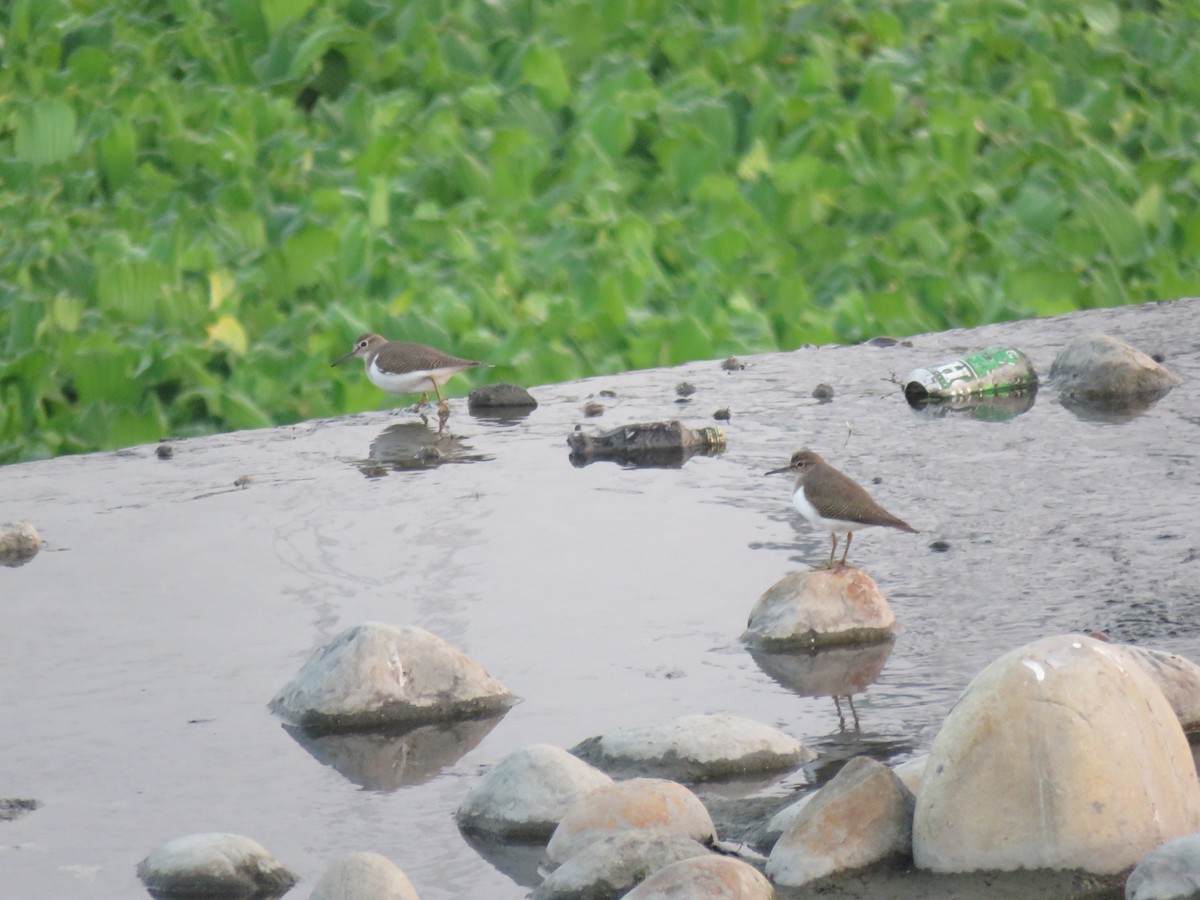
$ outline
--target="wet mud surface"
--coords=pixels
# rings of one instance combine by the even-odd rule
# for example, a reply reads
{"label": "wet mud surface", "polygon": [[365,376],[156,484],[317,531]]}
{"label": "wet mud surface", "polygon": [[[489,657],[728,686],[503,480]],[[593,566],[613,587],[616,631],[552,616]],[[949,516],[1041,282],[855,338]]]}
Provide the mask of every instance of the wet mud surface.
{"label": "wet mud surface", "polygon": [[[911,345],[836,347],[740,358],[746,368],[726,370],[718,360],[531,389],[541,406],[527,413],[473,418],[460,398],[441,438],[402,410],[173,443],[163,459],[154,447],[0,468],[0,521],[32,519],[48,544],[23,568],[0,568],[0,679],[6,723],[0,737],[0,794],[38,800],[40,807],[0,826],[0,867],[13,897],[139,897],[134,865],[165,839],[201,831],[233,831],[256,839],[304,879],[287,897],[304,900],[327,865],[350,851],[378,851],[398,863],[425,900],[523,898],[534,883],[540,847],[502,847],[458,832],[452,814],[480,771],[533,741],[568,747],[610,729],[691,713],[736,713],[788,731],[818,752],[815,762],[782,778],[696,788],[716,808],[742,797],[764,808],[785,803],[861,752],[893,765],[925,752],[962,687],[995,656],[1047,634],[1089,630],[1200,659],[1200,301],[1103,311],[911,338]],[[312,739],[282,726],[266,704],[319,644],[366,619],[426,628],[466,652],[524,700],[498,719],[345,740]],[[793,510],[787,476],[763,477],[803,445],[816,450],[922,533],[872,529],[855,536],[851,556],[885,591],[901,626],[895,643],[859,658],[754,653],[738,640],[757,597],[787,572],[827,557],[830,544]],[[1067,408],[1046,388],[1011,408],[909,408],[899,385],[909,371],[992,345],[1023,349],[1042,375],[1071,336],[1096,329],[1163,357],[1184,383],[1149,408]],[[611,462],[572,466],[567,438],[577,425],[597,434],[627,423],[677,420],[702,428],[724,407],[725,451],[670,467],[630,468]],[[886,869],[782,897],[1007,897],[1120,896],[1102,881],[996,876],[942,879]],[[584,418],[587,402],[603,402],[601,417]],[[831,401],[811,396],[819,383],[833,387]],[[675,390],[683,380],[696,388],[685,400]]]}

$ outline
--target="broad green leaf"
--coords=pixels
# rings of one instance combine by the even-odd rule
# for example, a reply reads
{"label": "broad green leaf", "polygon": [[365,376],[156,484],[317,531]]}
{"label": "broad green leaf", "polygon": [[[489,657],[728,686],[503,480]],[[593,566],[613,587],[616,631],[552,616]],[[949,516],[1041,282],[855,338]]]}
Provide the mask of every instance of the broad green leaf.
{"label": "broad green leaf", "polygon": [[283,27],[297,21],[303,17],[313,5],[314,0],[260,0],[260,8],[269,31],[273,34]]}
{"label": "broad green leaf", "polygon": [[1117,31],[1121,23],[1121,15],[1118,6],[1108,0],[1088,0],[1082,4],[1082,10],[1086,23],[1091,30],[1103,36],[1110,36]]}
{"label": "broad green leaf", "polygon": [[119,120],[114,122],[105,135],[97,142],[101,174],[110,193],[119,190],[131,180],[135,172],[137,151],[136,136],[133,128],[127,120]]}
{"label": "broad green leaf", "polygon": [[74,154],[76,137],[76,118],[73,108],[61,99],[45,99],[36,102],[18,121],[15,137],[15,152],[17,158],[40,166],[62,162]]}

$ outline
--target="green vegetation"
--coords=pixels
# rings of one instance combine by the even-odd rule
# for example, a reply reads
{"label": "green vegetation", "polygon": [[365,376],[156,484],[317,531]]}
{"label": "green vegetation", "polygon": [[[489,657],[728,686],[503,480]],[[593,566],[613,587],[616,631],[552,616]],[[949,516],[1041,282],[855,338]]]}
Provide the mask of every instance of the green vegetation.
{"label": "green vegetation", "polygon": [[1200,278],[1200,24],[1184,3],[1096,0],[847,0],[843,2],[608,0],[396,0],[7,0],[0,20],[0,462],[377,408],[387,401],[360,374],[327,367],[367,329],[500,364],[489,377],[533,384],[595,373],[888,333],[898,334],[1196,293]]}

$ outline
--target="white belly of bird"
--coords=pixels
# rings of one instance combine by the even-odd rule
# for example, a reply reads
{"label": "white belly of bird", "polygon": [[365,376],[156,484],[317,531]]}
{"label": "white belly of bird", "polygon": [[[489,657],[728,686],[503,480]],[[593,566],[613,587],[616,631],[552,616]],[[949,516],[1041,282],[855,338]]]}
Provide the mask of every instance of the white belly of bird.
{"label": "white belly of bird", "polygon": [[367,369],[368,378],[376,386],[388,392],[399,394],[425,393],[434,390],[435,383],[438,387],[444,384],[457,372],[462,371],[461,367],[453,367],[429,370],[421,370],[404,373],[390,373],[380,370],[374,360]]}
{"label": "white belly of bird", "polygon": [[810,504],[802,488],[795,491],[793,499],[794,505],[804,518],[814,526],[834,534],[842,534],[863,529],[871,526],[866,524],[834,519],[825,518]]}

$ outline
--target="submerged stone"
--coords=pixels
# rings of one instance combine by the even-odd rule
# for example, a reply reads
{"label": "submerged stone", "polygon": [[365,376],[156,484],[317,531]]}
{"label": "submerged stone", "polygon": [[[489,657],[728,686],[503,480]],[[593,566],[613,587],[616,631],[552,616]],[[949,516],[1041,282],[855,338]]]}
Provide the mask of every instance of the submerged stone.
{"label": "submerged stone", "polygon": [[787,575],[765,592],[751,611],[743,640],[770,646],[784,644],[810,647],[883,641],[892,636],[896,627],[895,615],[882,592],[866,572],[852,566],[840,566],[833,568],[812,569]]}
{"label": "submerged stone", "polygon": [[45,542],[32,522],[24,520],[0,524],[0,565],[14,568],[22,566],[35,557]]}
{"label": "submerged stone", "polygon": [[1127,880],[1125,894],[1126,900],[1192,900],[1200,896],[1200,834],[1191,834],[1170,841],[1152,851],[1139,862]]}
{"label": "submerged stone", "polygon": [[610,777],[563,749],[547,744],[534,744],[511,753],[485,774],[471,789],[458,808],[457,819],[461,828],[490,832],[512,838],[544,838],[550,835],[571,806],[596,790],[614,784]]}
{"label": "submerged stone", "polygon": [[468,394],[468,409],[472,411],[480,409],[500,409],[523,408],[532,409],[537,408],[538,402],[525,388],[506,382],[500,382],[475,388]]}
{"label": "submerged stone", "polygon": [[408,877],[389,859],[377,853],[367,852],[357,852],[340,859],[329,867],[315,885],[310,900],[419,900],[417,892]]}
{"label": "submerged stone", "polygon": [[137,875],[148,890],[169,894],[275,897],[288,891],[298,879],[255,841],[247,837],[226,833],[202,833],[175,838],[160,846],[138,864]]}
{"label": "submerged stone", "polygon": [[586,740],[572,750],[577,754],[606,768],[629,768],[644,773],[649,772],[683,780],[699,780],[786,770],[808,761],[814,756],[800,741],[776,729],[742,717],[724,714],[683,716],[672,720],[625,728]]}
{"label": "submerged stone", "polygon": [[269,707],[291,724],[313,730],[378,728],[492,714],[510,707],[517,699],[498,681],[460,651],[423,629],[370,622],[346,630],[312,655],[297,674],[272,700]]}
{"label": "submerged stone", "polygon": [[582,900],[586,898],[619,897],[648,876],[671,864],[685,859],[711,855],[711,851],[693,839],[681,835],[656,831],[634,830],[610,834],[594,841],[579,850],[548,876],[543,884],[533,895],[536,900]]}
{"label": "submerged stone", "polygon": [[725,856],[708,854],[676,862],[657,871],[624,896],[625,900],[720,900],[773,900],[775,893],[771,883],[754,867],[740,860]]}
{"label": "submerged stone", "polygon": [[683,836],[708,846],[715,838],[715,828],[707,810],[694,793],[682,785],[667,780],[650,778],[636,778],[596,790],[573,805],[566,813],[552,835],[546,850],[548,860],[555,865],[561,863],[592,842],[615,833],[636,830],[651,830]]}
{"label": "submerged stone", "polygon": [[1180,383],[1180,379],[1142,351],[1104,333],[1092,333],[1074,338],[1055,358],[1050,371],[1050,381],[1064,396],[1094,401],[1126,397],[1162,395]]}

